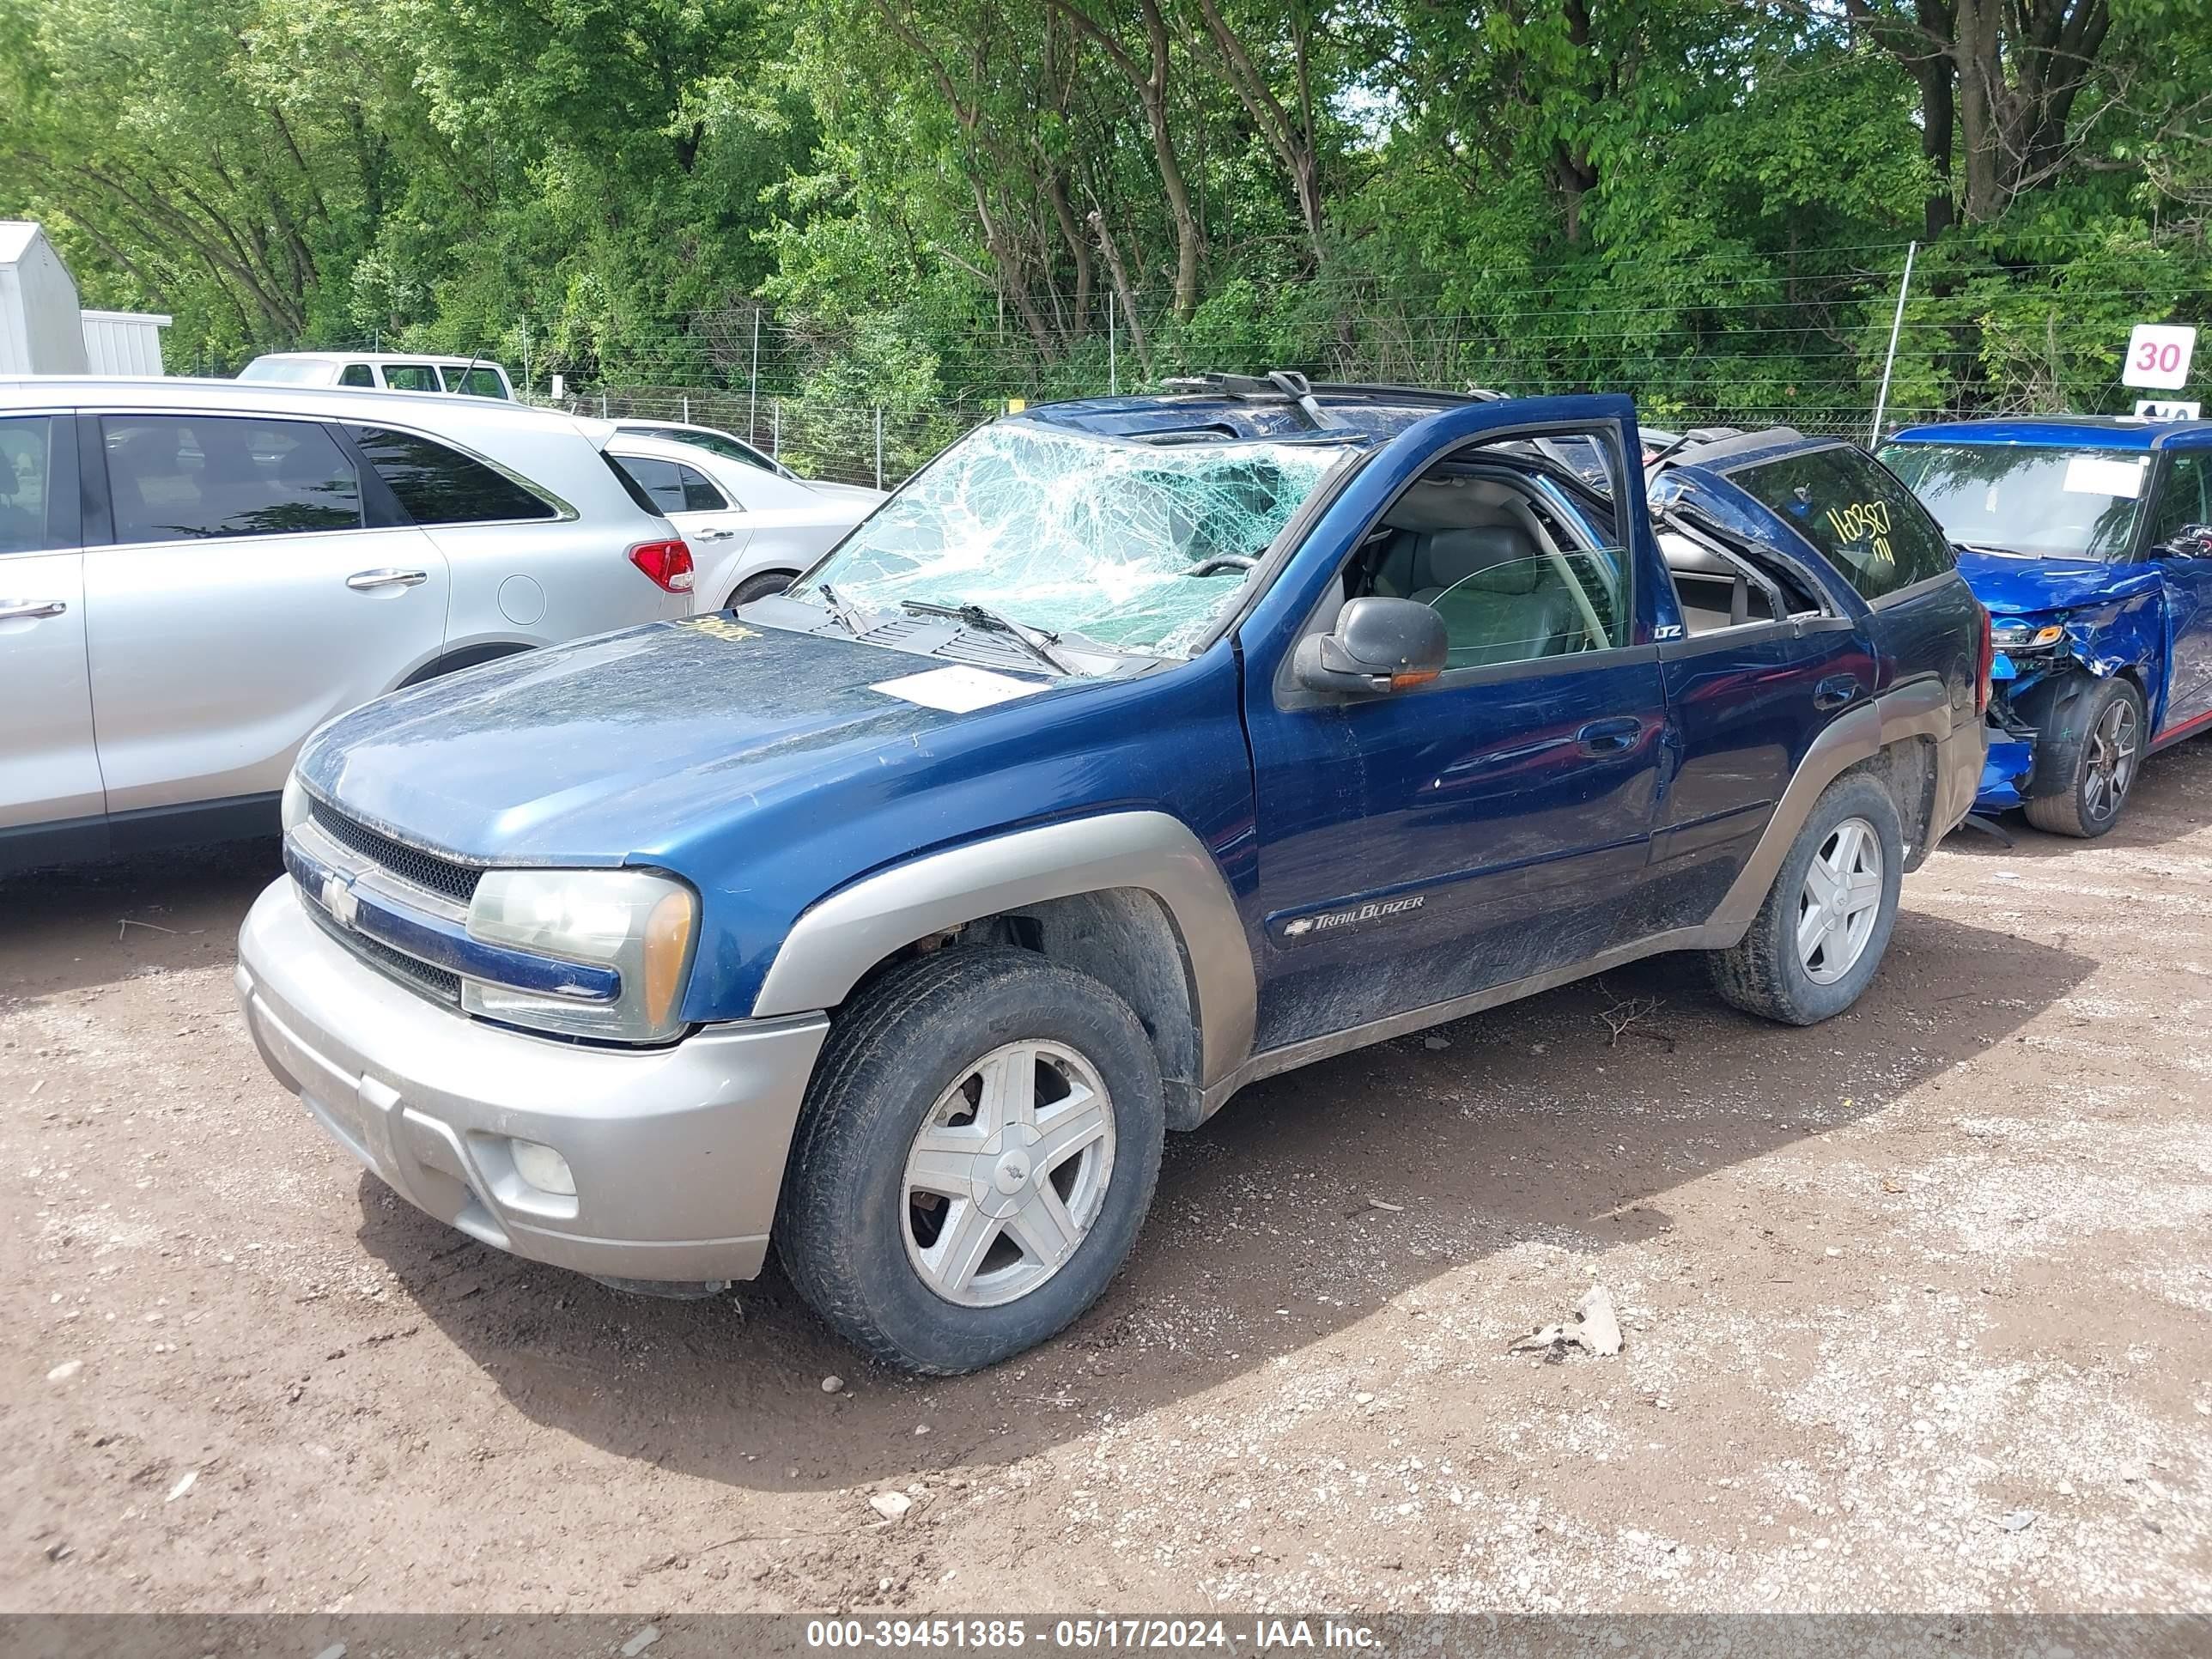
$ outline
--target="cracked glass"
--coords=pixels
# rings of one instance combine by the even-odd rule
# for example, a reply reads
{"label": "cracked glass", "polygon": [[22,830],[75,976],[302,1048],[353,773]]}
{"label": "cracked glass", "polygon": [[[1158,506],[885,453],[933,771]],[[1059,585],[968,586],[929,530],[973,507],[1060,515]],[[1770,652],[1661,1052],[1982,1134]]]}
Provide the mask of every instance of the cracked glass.
{"label": "cracked glass", "polygon": [[895,611],[902,601],[988,607],[1023,625],[1121,652],[1162,657],[1187,657],[1236,599],[1255,561],[1351,446],[1346,443],[1221,441],[1164,447],[1067,432],[1034,422],[1012,419],[981,428],[946,452],[860,526],[805,586],[830,586],[844,605]]}

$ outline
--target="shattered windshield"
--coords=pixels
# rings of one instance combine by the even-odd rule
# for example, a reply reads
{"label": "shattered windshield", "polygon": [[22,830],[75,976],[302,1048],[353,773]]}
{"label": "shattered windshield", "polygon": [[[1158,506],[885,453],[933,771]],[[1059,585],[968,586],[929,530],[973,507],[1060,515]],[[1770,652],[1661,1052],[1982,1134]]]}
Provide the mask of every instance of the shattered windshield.
{"label": "shattered windshield", "polygon": [[854,532],[799,591],[830,586],[841,605],[894,611],[903,602],[986,607],[1030,628],[1134,654],[1185,657],[1235,599],[1251,568],[1347,447],[1336,442],[1226,441],[1164,447],[1093,437],[1019,419],[982,427],[945,453]]}
{"label": "shattered windshield", "polygon": [[1880,457],[1923,501],[1953,541],[1968,546],[2043,557],[2105,560],[2124,554],[2131,544],[2148,457],[2122,452],[2017,445],[1908,443],[1886,447]]}

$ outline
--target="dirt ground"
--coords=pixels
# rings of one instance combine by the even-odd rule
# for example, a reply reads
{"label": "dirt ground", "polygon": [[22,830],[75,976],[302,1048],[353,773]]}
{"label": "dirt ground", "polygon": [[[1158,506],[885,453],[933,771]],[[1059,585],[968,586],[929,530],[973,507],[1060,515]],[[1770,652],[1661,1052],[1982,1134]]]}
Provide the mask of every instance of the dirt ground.
{"label": "dirt ground", "polygon": [[[1954,836],[1912,880],[1884,975],[1854,1013],[1812,1031],[1766,1028],[1717,1005],[1688,963],[1664,960],[1255,1086],[1197,1135],[1171,1139],[1158,1204],[1133,1261],[1100,1306],[1057,1343],[983,1376],[924,1384],[871,1370],[825,1334],[775,1276],[705,1304],[642,1301],[495,1254],[410,1210],[359,1170],[263,1072],[232,1001],[234,930],[275,856],[265,843],[0,884],[0,1608],[15,1611],[1399,1610],[2207,1609],[2212,1586],[2212,747],[2199,742],[2150,762],[2124,829],[2098,844]],[[1512,1338],[1566,1313],[1593,1280],[1621,1308],[1627,1346],[1614,1358],[1508,1354]],[[884,1524],[867,1500],[894,1490],[913,1508]]]}

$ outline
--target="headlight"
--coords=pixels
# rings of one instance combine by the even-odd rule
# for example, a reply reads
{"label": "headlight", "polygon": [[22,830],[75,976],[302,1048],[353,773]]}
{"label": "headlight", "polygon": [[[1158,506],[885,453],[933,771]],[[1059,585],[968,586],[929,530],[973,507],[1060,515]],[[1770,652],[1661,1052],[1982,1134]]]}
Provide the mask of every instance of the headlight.
{"label": "headlight", "polygon": [[2011,652],[2039,650],[2055,645],[2063,637],[2063,627],[2054,624],[2038,625],[2014,620],[1993,622],[1990,633],[1992,645],[1997,649]]}
{"label": "headlight", "polygon": [[689,887],[667,877],[633,871],[492,870],[481,878],[471,907],[467,932],[478,939],[545,957],[614,969],[620,991],[611,1002],[592,1002],[463,978],[461,1003],[470,1012],[550,1031],[625,1042],[652,1042],[672,1036],[680,1028],[679,1009],[696,929],[697,900]]}
{"label": "headlight", "polygon": [[288,775],[281,798],[280,814],[281,830],[286,834],[307,821],[310,815],[310,799],[295,770]]}

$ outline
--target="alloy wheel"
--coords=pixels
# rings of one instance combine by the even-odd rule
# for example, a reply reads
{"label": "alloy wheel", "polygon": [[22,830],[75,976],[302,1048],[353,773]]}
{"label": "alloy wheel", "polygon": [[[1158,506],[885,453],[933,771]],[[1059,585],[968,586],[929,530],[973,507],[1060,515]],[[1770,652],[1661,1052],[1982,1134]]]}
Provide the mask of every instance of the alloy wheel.
{"label": "alloy wheel", "polygon": [[2082,788],[2083,815],[2097,823],[2106,821],[2118,812],[2135,775],[2138,748],[2137,720],[2133,704],[2124,695],[2115,697],[2092,732],[2085,760]]}
{"label": "alloy wheel", "polygon": [[1831,831],[1808,866],[1798,903],[1796,939],[1801,963],[1809,978],[1820,984],[1833,983],[1849,973],[1863,953],[1881,915],[1883,889],[1882,849],[1879,836],[1869,821],[1856,817],[1844,819]]}
{"label": "alloy wheel", "polygon": [[1115,1137],[1112,1102],[1098,1071],[1074,1048],[1041,1039],[1004,1044],[976,1060],[934,1103],[908,1152],[902,1185],[902,1226],[908,1260],[930,1291],[949,1302],[972,1307],[1000,1306],[1031,1292],[1066,1266],[1098,1218],[1113,1170]]}

